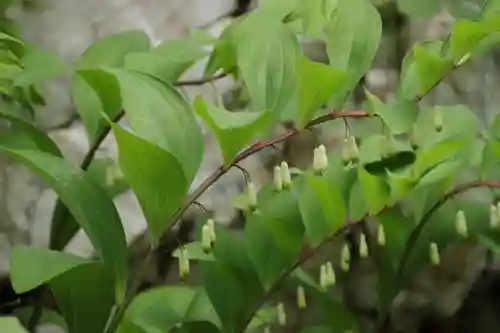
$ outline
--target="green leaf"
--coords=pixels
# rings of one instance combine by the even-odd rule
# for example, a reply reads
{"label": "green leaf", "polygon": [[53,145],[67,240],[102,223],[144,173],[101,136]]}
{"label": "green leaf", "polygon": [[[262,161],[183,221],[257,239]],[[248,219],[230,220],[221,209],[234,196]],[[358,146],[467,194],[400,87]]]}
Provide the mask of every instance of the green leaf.
{"label": "green leaf", "polygon": [[[246,245],[248,253],[254,264],[260,279],[265,288],[269,289],[278,277],[282,274],[298,259],[301,250],[304,233],[304,227],[297,208],[295,218],[288,219],[282,218],[278,215],[285,213],[285,209],[294,210],[297,204],[291,192],[287,191],[266,196],[266,209],[260,213],[255,213],[251,215],[246,223],[245,232]],[[273,206],[274,214],[266,214],[270,208],[269,206]]]}
{"label": "green leaf", "polygon": [[16,317],[4,316],[6,317],[0,317],[0,326],[5,331],[3,332],[16,333],[28,333],[28,331],[24,328]]}
{"label": "green leaf", "polygon": [[99,70],[89,70],[79,70],[73,77],[72,88],[72,97],[78,113],[82,119],[84,125],[91,145],[99,136],[107,123],[102,117],[103,113],[112,119],[121,111],[121,96],[118,82],[112,74]]}
{"label": "green leaf", "polygon": [[454,62],[441,56],[442,42],[433,41],[431,42],[426,42],[414,45],[412,50],[405,58],[403,65],[403,70],[400,88],[401,97],[408,99],[418,99],[428,93],[443,77],[446,73],[454,67]]}
{"label": "green leaf", "polygon": [[172,83],[176,80],[190,67],[208,53],[202,49],[202,45],[191,39],[181,39],[166,41],[150,52],[134,53],[127,54],[125,58],[125,68],[151,75],[166,82]]}
{"label": "green leaf", "polygon": [[263,111],[272,111],[276,118],[280,117],[295,93],[297,85],[295,62],[300,53],[300,47],[296,36],[282,22],[277,19],[257,11],[247,16],[238,26],[234,36],[237,42],[237,62],[254,108]]}
{"label": "green leaf", "polygon": [[397,0],[398,9],[402,12],[412,17],[423,19],[429,19],[438,14],[443,6],[442,0],[422,0],[417,2],[412,0]]}
{"label": "green leaf", "polygon": [[63,160],[43,152],[26,150],[18,150],[1,147],[4,152],[14,157],[49,184],[57,193],[62,201],[88,236],[100,259],[114,274],[116,281],[117,294],[121,297],[125,291],[127,272],[127,248],[124,231],[116,208],[104,189],[86,177],[85,173],[77,167],[71,166]]}
{"label": "green leaf", "polygon": [[385,104],[377,98],[378,97],[366,91],[366,94],[372,106],[374,114],[379,116],[394,134],[400,134],[409,131],[416,120],[419,112],[418,106],[414,101],[398,98]]}
{"label": "green leaf", "polygon": [[336,98],[336,103],[343,102],[346,96],[357,84],[361,78],[370,67],[377,51],[380,42],[382,31],[382,25],[380,15],[374,6],[367,0],[338,0],[338,4],[336,9],[333,13],[325,31],[327,51],[330,65],[348,74],[345,87]]}
{"label": "green leaf", "polygon": [[375,215],[381,211],[387,204],[390,198],[390,188],[383,178],[374,176],[365,171],[363,168],[358,168],[358,178],[364,193],[364,197],[368,211],[371,215]]}
{"label": "green leaf", "polygon": [[74,255],[42,248],[20,246],[12,248],[11,257],[11,273],[12,286],[17,293],[22,293],[34,289],[39,286],[48,282],[54,278],[78,266],[89,263],[89,261],[83,258]]}
{"label": "green leaf", "polygon": [[33,143],[33,147],[38,149],[43,152],[51,154],[58,157],[62,157],[62,154],[57,146],[50,137],[41,130],[40,131],[32,121],[22,116],[22,110],[17,110],[11,105],[4,103],[0,103],[0,117],[9,120],[14,130],[16,130],[16,135],[21,135]]}
{"label": "green leaf", "polygon": [[482,39],[488,35],[488,31],[484,25],[480,23],[467,20],[460,20],[455,22],[452,29],[450,40],[450,50],[452,58],[456,61],[458,61],[464,56],[474,51],[474,49]]}
{"label": "green leaf", "polygon": [[208,60],[204,73],[205,76],[212,76],[220,69],[228,73],[235,70],[237,63],[235,43],[234,34],[238,25],[241,23],[242,18],[236,18],[224,29],[217,41],[214,49]]}
{"label": "green leaf", "polygon": [[150,42],[148,37],[143,31],[126,31],[101,38],[93,42],[83,53],[77,61],[77,67],[81,68],[88,67],[122,67],[124,64],[126,54],[133,52],[147,52],[150,48]]}
{"label": "green leaf", "polygon": [[299,94],[298,123],[303,126],[310,121],[321,106],[326,103],[333,94],[342,87],[347,77],[346,73],[324,64],[312,61],[305,57],[299,57],[296,65],[298,74]]}
{"label": "green leaf", "polygon": [[185,286],[166,286],[152,289],[137,295],[127,309],[124,319],[126,321],[132,323],[147,333],[162,332],[169,331],[175,327],[182,327],[191,322],[208,322],[218,328],[222,325],[204,290],[200,288],[192,288]]}
{"label": "green leaf", "polygon": [[113,286],[113,279],[108,270],[99,261],[78,266],[54,278],[50,283],[50,288],[67,324],[69,333],[76,333],[103,332],[107,322],[113,306],[115,298]]}
{"label": "green leaf", "polygon": [[13,83],[17,86],[27,87],[34,84],[38,84],[43,82],[47,79],[58,76],[66,72],[70,68],[66,64],[62,62],[56,54],[50,52],[38,50],[34,50],[27,52],[21,60],[23,67],[23,71],[16,76]]}
{"label": "green leaf", "polygon": [[195,111],[204,121],[217,137],[225,165],[228,165],[240,150],[250,143],[266,124],[269,118],[271,112],[253,112],[247,111],[231,112],[206,102],[198,95],[194,102]]}
{"label": "green leaf", "polygon": [[169,226],[168,222],[172,222],[171,217],[180,205],[189,188],[189,184],[185,178],[182,167],[176,158],[168,152],[128,131],[124,130],[118,125],[111,123],[118,147],[118,161],[125,177],[136,195],[147,221],[149,230],[153,236],[154,244],[162,234]]}
{"label": "green leaf", "polygon": [[[149,76],[142,74],[120,69],[112,70],[110,68],[109,72],[115,75],[119,83],[122,99],[123,108],[133,130],[139,137],[152,143],[174,156],[182,166],[185,178],[188,184],[193,180],[201,163],[203,152],[204,139],[194,114],[189,105],[173,87]],[[107,92],[100,91],[101,96]]]}
{"label": "green leaf", "polygon": [[445,179],[449,179],[455,177],[459,171],[463,170],[465,166],[463,161],[457,160],[452,160],[450,161],[445,161],[432,168],[421,177],[418,183],[418,187],[425,186],[432,184],[437,183]]}
{"label": "green leaf", "polygon": [[252,261],[249,257],[246,250],[246,241],[243,235],[239,232],[215,225],[217,238],[213,250],[213,254],[217,261],[202,261],[199,263],[201,268],[203,285],[210,300],[220,319],[225,332],[238,332],[242,330],[241,325],[248,320],[253,311],[257,301],[261,299],[264,292],[264,289],[254,268]]}
{"label": "green leaf", "polygon": [[317,246],[325,239],[331,236],[346,222],[347,216],[346,208],[342,194],[338,188],[337,188],[326,179],[309,174],[305,174],[304,185],[300,192],[300,198],[299,205],[306,231],[312,246]]}
{"label": "green leaf", "polygon": [[308,1],[302,1],[300,11],[302,15],[302,21],[304,32],[307,36],[316,37],[323,37],[325,25],[329,22],[333,12],[337,6],[338,2],[337,0],[310,0]]}

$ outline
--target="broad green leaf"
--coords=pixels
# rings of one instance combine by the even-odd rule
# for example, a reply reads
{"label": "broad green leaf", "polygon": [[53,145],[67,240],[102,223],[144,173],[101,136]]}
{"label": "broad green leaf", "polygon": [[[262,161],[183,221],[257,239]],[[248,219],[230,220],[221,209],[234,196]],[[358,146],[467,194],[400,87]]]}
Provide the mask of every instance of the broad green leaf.
{"label": "broad green leaf", "polygon": [[338,0],[338,4],[336,9],[333,13],[325,31],[327,51],[330,65],[348,74],[345,87],[341,93],[336,98],[336,103],[343,102],[347,94],[351,92],[365,73],[368,68],[370,68],[380,42],[382,31],[382,22],[379,14],[369,0]]}
{"label": "broad green leaf", "polygon": [[230,112],[221,107],[216,106],[206,102],[198,95],[194,102],[194,106],[197,113],[214,133],[217,137],[225,165],[229,165],[238,152],[252,141],[255,137],[265,126],[270,116],[270,112],[252,112],[248,111]]}
{"label": "broad green leaf", "polygon": [[118,146],[118,160],[124,175],[137,197],[147,221],[149,230],[153,237],[155,243],[165,230],[169,227],[168,223],[173,215],[180,205],[189,188],[189,184],[186,179],[181,165],[172,154],[122,128],[118,125],[112,123],[112,127]]}
{"label": "broad green leaf", "polygon": [[133,52],[147,52],[150,48],[150,42],[148,37],[143,31],[126,31],[101,38],[93,42],[83,53],[77,61],[77,65],[79,68],[90,67],[122,67],[124,64],[126,54]]}
{"label": "broad green leaf", "polygon": [[[304,233],[304,227],[298,209],[295,209],[297,213],[294,218],[290,219],[281,218],[279,215],[287,213],[285,209],[292,210],[297,206],[294,196],[288,191],[276,193],[272,196],[266,196],[267,200],[265,210],[261,213],[255,213],[249,216],[245,229],[245,234],[246,246],[248,253],[254,264],[260,279],[266,289],[270,288],[277,278],[282,274],[298,259],[301,250]],[[273,206],[274,214],[265,214],[271,208],[268,206]],[[281,205],[281,209],[277,207]]]}
{"label": "broad green leaf", "polygon": [[15,132],[14,134],[24,136],[33,143],[33,147],[38,149],[43,152],[51,154],[58,157],[62,157],[62,154],[57,146],[50,137],[41,130],[39,130],[33,122],[26,117],[22,117],[22,111],[15,108],[11,105],[4,103],[0,103],[0,117],[9,120]]}
{"label": "broad green leaf", "polygon": [[202,49],[202,45],[191,39],[182,39],[180,40],[171,40],[165,42],[150,52],[134,53],[127,54],[125,58],[125,68],[151,75],[166,82],[172,83],[176,80],[190,67],[208,53]]}
{"label": "broad green leaf", "polygon": [[452,178],[456,176],[459,171],[463,170],[465,166],[463,162],[459,160],[452,160],[450,161],[446,161],[437,165],[424,174],[420,179],[418,183],[418,187],[425,186],[442,181],[442,180]]}
{"label": "broad green leaf", "polygon": [[450,40],[450,49],[452,58],[456,61],[459,61],[461,58],[469,53],[472,53],[477,45],[483,38],[487,36],[488,32],[485,26],[480,23],[467,20],[460,20],[455,22],[452,29]]}
{"label": "broad green leaf", "polygon": [[76,333],[103,332],[107,322],[115,300],[115,295],[113,287],[113,279],[108,269],[98,262],[93,262],[76,267],[54,278],[50,283],[50,288],[68,326],[68,333]]}
{"label": "broad green leaf", "polygon": [[69,66],[62,62],[56,54],[50,52],[38,50],[34,50],[26,53],[21,60],[23,67],[23,71],[16,76],[13,83],[17,86],[21,86],[26,87],[34,84],[38,84],[43,82],[47,79],[58,76],[66,72],[69,68]]}
{"label": "broad green leaf", "polygon": [[321,106],[326,103],[331,96],[342,87],[347,77],[346,73],[324,64],[312,61],[305,57],[300,57],[297,60],[296,68],[297,66],[299,97],[298,120],[299,125],[303,126],[310,121]]}
{"label": "broad green leaf", "polygon": [[358,180],[353,185],[349,193],[348,204],[349,202],[349,210],[348,208],[349,215],[348,217],[350,221],[358,221],[362,219],[366,216],[368,212],[367,205],[365,200],[365,196],[362,185]]}
{"label": "broad green leaf", "polygon": [[429,19],[438,14],[443,6],[443,0],[423,0],[419,1],[407,0],[397,0],[398,9],[402,12],[409,15],[410,17],[414,17],[424,19]]}
{"label": "broad green leaf", "polygon": [[[122,106],[133,130],[139,137],[156,145],[160,148],[173,155],[182,166],[187,183],[191,184],[200,166],[203,153],[203,138],[200,127],[190,106],[173,87],[149,76],[142,74],[125,70],[118,69],[108,71],[115,75],[119,83],[122,99]],[[101,90],[101,96],[106,92]]]}
{"label": "broad green leaf", "polygon": [[14,247],[11,253],[11,273],[12,286],[17,293],[22,293],[31,290],[76,267],[90,262],[89,260],[70,254],[65,253],[42,248],[20,246]]}
{"label": "broad green leaf", "polygon": [[234,71],[237,65],[236,52],[234,34],[237,27],[241,23],[241,18],[237,18],[224,29],[217,41],[214,49],[208,60],[204,73],[205,76],[212,76],[220,69],[227,73]]}
{"label": "broad green leaf", "polygon": [[318,37],[323,37],[324,32],[324,28],[329,21],[333,12],[338,4],[338,0],[310,0],[308,1],[302,1],[300,10],[302,18],[302,22],[304,31],[307,36]]}
{"label": "broad green leaf", "polygon": [[414,166],[414,175],[419,177],[429,170],[433,167],[444,161],[454,158],[460,150],[467,143],[463,140],[453,139],[448,139],[440,142],[435,145],[422,150],[418,152],[416,160]]}
{"label": "broad green leaf", "polygon": [[[39,322],[40,325],[44,324],[48,324],[55,325],[67,332],[68,328],[64,319],[59,313],[53,310],[47,308],[43,308],[41,316]],[[35,306],[23,306],[25,307],[20,307],[13,310],[13,314],[18,318],[24,326],[28,326],[30,318],[35,310]]]}
{"label": "broad green leaf", "polygon": [[363,168],[358,168],[358,178],[364,193],[364,197],[368,211],[371,215],[375,215],[381,211],[387,204],[390,198],[390,188],[383,178],[374,176],[365,171]]}
{"label": "broad green leaf", "polygon": [[119,86],[116,78],[112,75],[103,71],[97,70],[79,70],[73,77],[72,88],[72,97],[78,113],[83,121],[90,143],[93,143],[96,138],[98,138],[106,125],[106,121],[102,117],[102,112],[111,118],[115,117],[121,109],[121,98]]}
{"label": "broad green leaf", "polygon": [[374,114],[379,116],[394,134],[400,134],[409,131],[416,120],[419,112],[418,106],[414,101],[398,98],[385,104],[377,98],[379,97],[372,94],[367,91],[367,96],[372,106]]}
{"label": "broad green leaf", "polygon": [[241,330],[241,325],[247,320],[257,301],[261,299],[264,292],[264,288],[260,282],[252,261],[248,255],[245,245],[246,241],[243,235],[239,232],[216,225],[216,234],[217,238],[214,245],[213,252],[216,261],[199,261],[201,269],[203,285],[210,300],[220,319],[225,332],[233,332]]}
{"label": "broad green leaf", "polygon": [[299,205],[306,231],[312,246],[317,246],[325,239],[333,235],[346,221],[347,215],[346,208],[342,194],[339,189],[329,182],[325,178],[319,177],[309,174],[305,174],[303,188],[301,188]]}
{"label": "broad green leaf", "polygon": [[87,171],[87,176],[107,190],[108,195],[112,198],[124,192],[129,189],[129,186],[125,179],[124,180],[123,174],[118,164],[110,157],[105,157],[101,158],[94,158],[89,167]]}
{"label": "broad green leaf", "polygon": [[261,111],[268,110],[272,111],[276,118],[280,117],[295,93],[297,88],[297,77],[295,62],[301,51],[296,36],[278,19],[257,11],[247,16],[237,27],[234,37],[237,43],[237,63],[254,108]]}
{"label": "broad green leaf", "polygon": [[117,294],[120,298],[125,291],[127,272],[127,247],[123,227],[116,208],[104,189],[93,181],[89,180],[83,171],[77,167],[71,166],[61,159],[39,151],[8,149],[3,146],[2,150],[9,155],[14,157],[49,184],[57,193],[62,201],[88,236],[100,259],[114,274],[116,281]]}
{"label": "broad green leaf", "polygon": [[415,60],[415,64],[419,79],[421,91],[425,93],[434,87],[439,82],[446,72],[450,70],[453,66],[452,62],[428,51],[428,50],[421,45],[417,44],[413,49]]}
{"label": "broad green leaf", "polygon": [[453,68],[453,61],[446,59],[441,56],[443,45],[443,41],[427,41],[415,45],[405,57],[403,61],[401,80],[399,91],[400,97],[407,99],[419,99],[423,96],[438,83],[447,72]]}
{"label": "broad green leaf", "polygon": [[158,287],[139,294],[134,299],[128,308],[125,314],[124,320],[133,324],[141,328],[144,332],[149,333],[162,332],[169,331],[175,327],[181,327],[191,322],[208,322],[218,328],[221,326],[220,321],[204,290],[200,288],[192,288],[185,286],[168,286],[164,287]]}
{"label": "broad green leaf", "polygon": [[0,326],[5,331],[3,332],[14,333],[28,333],[28,331],[24,328],[16,317],[10,316],[3,316],[1,317],[0,318]]}

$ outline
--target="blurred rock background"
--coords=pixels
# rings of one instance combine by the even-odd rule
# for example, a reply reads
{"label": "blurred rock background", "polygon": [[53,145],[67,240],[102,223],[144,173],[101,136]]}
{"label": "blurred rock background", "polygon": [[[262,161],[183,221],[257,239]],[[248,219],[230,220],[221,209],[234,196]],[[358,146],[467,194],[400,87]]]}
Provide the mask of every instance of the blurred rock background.
{"label": "blurred rock background", "polygon": [[[227,14],[234,10],[240,1],[232,0],[14,0],[4,4],[5,16],[13,22],[25,40],[47,50],[56,52],[64,61],[72,61],[95,39],[112,33],[133,29],[140,29],[146,32],[155,43],[171,39],[188,36],[192,28],[203,26],[223,16],[227,17],[209,25],[208,31],[216,37],[228,22]],[[448,263],[441,272],[431,272],[398,298],[398,307],[393,312],[403,332],[433,332],[491,332],[500,330],[498,305],[485,295],[493,294],[496,270],[490,268],[485,274],[484,252],[472,246],[450,249]],[[0,275],[8,275],[10,247],[19,244],[47,246],[52,211],[56,197],[53,191],[22,167],[1,156],[0,161]],[[362,84],[385,101],[390,99],[397,85],[401,62],[408,48],[415,41],[446,36],[458,7],[464,6],[464,13],[480,10],[481,0],[450,0],[437,15],[408,16],[400,11],[392,0],[376,1],[382,14],[384,27],[382,43],[372,69],[365,77]],[[500,104],[500,54],[495,51],[476,59],[448,77],[423,101],[423,105],[466,104],[479,115],[480,122],[485,123],[494,117]],[[70,95],[69,78],[62,77],[48,82],[43,90],[47,105],[36,110],[36,121],[50,133],[65,155],[72,163],[79,164],[89,148],[82,123],[77,117]],[[320,141],[333,149],[344,134],[344,126],[341,121],[323,125],[316,131],[302,134],[279,147],[280,152],[271,149],[245,161],[242,166],[250,172],[253,181],[258,185],[269,180],[269,171],[275,163],[285,159],[293,166],[305,169],[311,161],[313,149]],[[230,203],[232,198],[244,188],[244,178],[240,170],[233,170],[202,197],[201,203],[211,211],[219,222],[226,223],[234,222],[240,217]],[[359,318],[367,323],[367,328],[373,323],[370,287],[374,278],[370,264],[362,263],[352,281],[353,307],[359,309]],[[129,239],[135,239],[145,229],[145,222],[133,194],[126,192],[115,199]],[[222,93],[225,104],[236,109],[239,105],[235,102],[240,90],[228,77],[213,83],[184,89],[191,98],[199,93],[209,99],[216,100]],[[212,135],[206,130],[206,151],[203,165],[193,187],[198,184],[220,165],[221,161],[216,143]],[[68,251],[87,256],[93,255],[90,245],[84,234],[79,233],[67,247]],[[304,41],[307,55],[319,61],[326,61],[324,47],[318,41]],[[117,156],[113,138],[109,137],[99,151],[97,156]],[[182,79],[196,79],[202,76],[203,62],[192,68]],[[363,90],[359,89],[352,102],[355,107],[363,103]],[[156,270],[151,275],[151,284],[163,279]],[[334,244],[327,255],[338,252],[338,244]],[[286,331],[296,331],[293,322]],[[142,253],[139,248],[137,258]],[[490,194],[475,193],[482,196]]]}

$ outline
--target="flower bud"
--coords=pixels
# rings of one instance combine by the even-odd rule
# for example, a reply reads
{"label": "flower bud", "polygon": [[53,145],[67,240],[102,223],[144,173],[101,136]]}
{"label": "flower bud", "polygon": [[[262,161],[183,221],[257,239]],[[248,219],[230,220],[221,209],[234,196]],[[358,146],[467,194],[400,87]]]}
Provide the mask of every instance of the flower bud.
{"label": "flower bud", "polygon": [[336,283],[336,277],[335,272],[333,268],[332,263],[328,261],[325,265],[326,267],[326,282],[327,286],[334,286]]}
{"label": "flower bud", "polygon": [[369,254],[368,246],[365,234],[361,233],[360,238],[359,251],[361,259],[362,258],[366,258],[370,255]]}
{"label": "flower bud", "polygon": [[249,182],[247,185],[247,194],[248,198],[249,208],[253,210],[254,209],[257,207],[257,192],[255,186],[252,182]]}
{"label": "flower bud", "polygon": [[210,232],[210,237],[212,246],[216,239],[215,228],[215,224],[213,219],[209,218],[206,223],[206,224],[209,228]]}
{"label": "flower bud", "polygon": [[417,126],[418,125],[414,124],[411,131],[410,132],[410,143],[413,150],[417,150],[419,147],[419,138],[418,133]]}
{"label": "flower bud", "polygon": [[265,327],[264,332],[265,333],[271,333],[271,329],[269,325]]}
{"label": "flower bud", "polygon": [[351,159],[351,155],[349,149],[349,138],[345,137],[344,140],[342,147],[341,154],[344,165],[348,165]]}
{"label": "flower bud", "polygon": [[278,303],[277,306],[277,317],[279,325],[283,326],[286,325],[286,314],[283,303]]}
{"label": "flower bud", "polygon": [[297,289],[297,305],[299,309],[303,309],[306,308],[307,304],[306,303],[305,291],[303,287],[301,286],[300,285]]}
{"label": "flower bud", "polygon": [[441,112],[442,111],[438,108],[434,108],[433,111],[433,122],[435,129],[437,132],[441,132],[443,127],[443,120]]}
{"label": "flower bud", "polygon": [[378,225],[377,238],[377,242],[379,246],[385,246],[386,242],[385,233],[384,228],[382,224],[380,224]]}
{"label": "flower bud", "polygon": [[314,149],[313,165],[313,169],[316,173],[321,174],[327,170],[328,166],[328,159],[326,153],[326,149],[324,145],[321,145]]}
{"label": "flower bud", "polygon": [[359,159],[360,154],[359,149],[357,145],[355,137],[351,135],[351,136],[348,137],[348,145],[349,157],[351,161],[351,162],[356,163]]}
{"label": "flower bud", "polygon": [[325,264],[322,264],[320,267],[320,275],[319,280],[320,286],[322,290],[326,290],[328,287],[327,273]]}
{"label": "flower bud", "polygon": [[341,251],[341,260],[340,264],[342,271],[346,272],[349,270],[350,262],[350,252],[349,248],[347,244],[344,244]]}
{"label": "flower bud", "polygon": [[500,219],[499,212],[496,206],[495,205],[491,205],[490,210],[490,227],[494,229],[497,228],[500,224]]}
{"label": "flower bud", "polygon": [[202,228],[202,238],[201,245],[204,252],[207,253],[211,251],[212,245],[212,233],[208,224],[204,224]]}
{"label": "flower bud", "polygon": [[187,250],[185,247],[181,247],[179,253],[179,259],[178,257],[179,263],[179,268],[178,266],[179,271],[179,275],[181,279],[189,275],[190,271],[190,265]]}
{"label": "flower bud", "polygon": [[463,237],[466,238],[468,237],[468,230],[466,218],[464,212],[461,210],[459,210],[456,215],[455,222],[455,228],[458,234]]}
{"label": "flower bud", "polygon": [[291,176],[290,172],[289,167],[286,161],[283,161],[281,164],[281,170],[282,184],[284,188],[288,188],[290,187],[292,183]]}
{"label": "flower bud", "polygon": [[275,189],[278,192],[282,191],[283,187],[282,171],[281,170],[280,166],[275,166],[274,171],[273,178]]}
{"label": "flower bud", "polygon": [[430,242],[430,249],[429,247],[430,253],[430,258],[431,264],[436,266],[440,265],[440,256],[438,247],[436,243],[432,242],[431,244]]}

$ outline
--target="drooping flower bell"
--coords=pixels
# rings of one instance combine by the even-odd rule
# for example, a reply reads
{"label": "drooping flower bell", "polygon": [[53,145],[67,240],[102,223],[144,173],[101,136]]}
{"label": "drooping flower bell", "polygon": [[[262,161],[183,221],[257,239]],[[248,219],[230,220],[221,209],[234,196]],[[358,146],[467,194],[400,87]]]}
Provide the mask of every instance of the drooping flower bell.
{"label": "drooping flower bell", "polygon": [[332,264],[329,260],[325,265],[326,269],[325,274],[326,272],[326,282],[327,286],[334,286],[336,283],[336,277],[335,272],[333,268]]}
{"label": "drooping flower bell", "polygon": [[350,252],[349,248],[347,244],[344,244],[341,251],[341,257],[340,266],[342,270],[342,271],[346,272],[349,271],[350,265]]}
{"label": "drooping flower bell", "polygon": [[348,165],[351,160],[351,158],[349,148],[349,139],[350,138],[346,137],[343,139],[343,143],[341,152],[342,160],[344,165]]}
{"label": "drooping flower bell", "polygon": [[324,173],[327,170],[328,166],[328,159],[326,153],[326,147],[323,145],[321,145],[314,149],[313,164],[313,169],[315,173],[320,174]]}
{"label": "drooping flower bell", "polygon": [[430,260],[432,265],[436,266],[440,265],[441,260],[440,258],[439,249],[436,243],[432,242],[429,247],[430,255]]}
{"label": "drooping flower bell", "polygon": [[365,233],[361,233],[360,237],[359,252],[361,258],[367,258],[369,255],[369,251]]}
{"label": "drooping flower bell", "polygon": [[203,251],[206,253],[210,252],[214,244],[216,238],[215,231],[215,225],[213,219],[208,219],[206,223],[203,225],[202,230],[202,239],[201,243]]}
{"label": "drooping flower bell", "polygon": [[251,182],[250,181],[247,185],[247,192],[248,204],[250,209],[253,210],[257,207],[257,191],[254,184]]}
{"label": "drooping flower bell", "polygon": [[500,219],[499,212],[496,205],[491,205],[490,210],[490,227],[493,229],[495,229],[499,227],[500,225]]}
{"label": "drooping flower bell", "polygon": [[441,132],[443,127],[443,121],[442,114],[440,109],[436,107],[436,108],[433,109],[433,124],[436,131],[437,132]]}
{"label": "drooping flower bell", "polygon": [[360,153],[356,141],[355,137],[351,135],[351,136],[348,137],[348,148],[350,161],[354,164],[356,164],[359,160]]}
{"label": "drooping flower bell", "polygon": [[465,214],[462,210],[459,210],[456,215],[455,222],[455,228],[458,234],[463,237],[466,238],[469,236],[468,231],[467,223],[466,219]]}
{"label": "drooping flower bell", "polygon": [[324,291],[328,288],[328,283],[327,279],[326,266],[327,265],[323,264],[320,267],[320,274],[319,281],[321,289]]}
{"label": "drooping flower bell", "polygon": [[277,304],[277,317],[279,325],[283,326],[286,325],[287,320],[284,304],[280,302],[280,303]]}
{"label": "drooping flower bell", "polygon": [[178,265],[179,272],[179,276],[181,279],[189,275],[190,271],[190,265],[187,250],[185,247],[181,247],[179,253],[178,261],[179,267]]}
{"label": "drooping flower bell", "polygon": [[305,292],[304,288],[302,286],[298,286],[297,291],[297,305],[299,309],[303,309],[307,307]]}
{"label": "drooping flower bell", "polygon": [[281,164],[281,172],[282,182],[283,188],[288,188],[292,185],[291,174],[289,168],[289,167],[286,161],[283,161]]}
{"label": "drooping flower bell", "polygon": [[377,237],[377,242],[379,246],[385,246],[386,242],[386,240],[384,228],[382,224],[378,224]]}
{"label": "drooping flower bell", "polygon": [[274,169],[273,175],[273,179],[275,191],[279,192],[282,191],[283,188],[283,184],[282,171],[280,166],[275,166]]}

